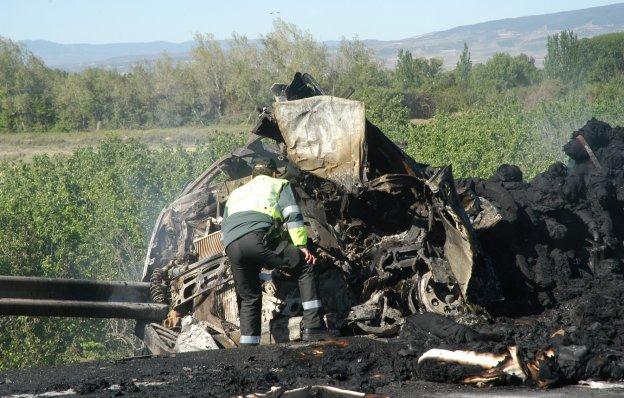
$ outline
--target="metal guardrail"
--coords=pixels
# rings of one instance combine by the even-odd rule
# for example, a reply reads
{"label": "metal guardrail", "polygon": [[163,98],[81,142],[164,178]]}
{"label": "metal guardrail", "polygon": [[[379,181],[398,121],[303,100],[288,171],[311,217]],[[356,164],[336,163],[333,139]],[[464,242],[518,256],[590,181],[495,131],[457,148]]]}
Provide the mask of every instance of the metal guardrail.
{"label": "metal guardrail", "polygon": [[150,283],[141,282],[105,281],[14,276],[0,276],[0,315],[15,315],[57,317],[116,318],[145,320],[150,321],[159,321],[165,318],[169,310],[168,305],[152,303],[149,291]]}

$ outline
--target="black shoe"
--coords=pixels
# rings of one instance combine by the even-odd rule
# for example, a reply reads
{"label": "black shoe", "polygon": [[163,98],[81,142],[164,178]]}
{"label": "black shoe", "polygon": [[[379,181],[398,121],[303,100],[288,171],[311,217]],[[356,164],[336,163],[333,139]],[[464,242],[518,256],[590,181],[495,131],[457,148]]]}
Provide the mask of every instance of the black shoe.
{"label": "black shoe", "polygon": [[314,341],[325,340],[333,338],[338,336],[338,330],[330,330],[325,327],[317,327],[315,328],[306,328],[303,330],[302,339],[304,341]]}
{"label": "black shoe", "polygon": [[257,343],[240,343],[239,346],[239,348],[254,347],[260,345]]}

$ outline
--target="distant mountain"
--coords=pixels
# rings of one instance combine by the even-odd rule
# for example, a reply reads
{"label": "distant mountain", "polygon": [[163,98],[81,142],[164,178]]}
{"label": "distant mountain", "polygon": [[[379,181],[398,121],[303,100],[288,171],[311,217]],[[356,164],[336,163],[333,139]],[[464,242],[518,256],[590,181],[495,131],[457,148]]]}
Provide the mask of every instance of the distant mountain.
{"label": "distant mountain", "polygon": [[540,66],[546,53],[546,43],[547,37],[563,30],[572,30],[580,37],[590,37],[624,30],[624,3],[605,6],[541,15],[504,19],[457,27],[447,30],[395,41],[366,41],[366,45],[374,50],[380,58],[393,61],[400,48],[411,50],[414,56],[442,58],[446,67],[452,66],[456,63],[463,48],[464,41],[468,44],[473,62],[483,62],[497,52],[505,52],[515,55],[524,53],[534,57]]}
{"label": "distant mountain", "polygon": [[141,43],[88,44],[61,44],[44,40],[26,40],[21,42],[32,52],[43,59],[47,66],[73,71],[77,71],[92,67],[103,67],[113,69],[124,69],[138,62],[145,61],[149,62],[159,57],[164,53],[170,54],[175,59],[186,58],[195,41],[187,41],[180,43],[175,43],[160,41]]}
{"label": "distant mountain", "polygon": [[[546,38],[562,30],[572,30],[580,37],[590,37],[624,30],[624,2],[612,5],[548,14],[498,20],[459,27],[400,40],[385,41],[377,40],[364,40],[365,44],[370,48],[388,65],[394,64],[397,52],[402,48],[411,51],[416,57],[435,57],[443,59],[445,67],[451,67],[456,63],[465,41],[468,45],[474,62],[483,62],[497,52],[505,52],[515,55],[524,53],[534,57],[538,65],[542,65],[546,50]],[[194,41],[174,43],[160,41],[145,43],[91,44],[60,44],[42,40],[26,41],[22,43],[32,52],[43,59],[48,66],[59,68],[70,71],[77,71],[90,67],[102,67],[111,69],[126,70],[137,62],[152,62],[165,52],[172,56],[175,60],[187,60]],[[328,41],[324,43],[332,50],[340,44],[336,41]]]}

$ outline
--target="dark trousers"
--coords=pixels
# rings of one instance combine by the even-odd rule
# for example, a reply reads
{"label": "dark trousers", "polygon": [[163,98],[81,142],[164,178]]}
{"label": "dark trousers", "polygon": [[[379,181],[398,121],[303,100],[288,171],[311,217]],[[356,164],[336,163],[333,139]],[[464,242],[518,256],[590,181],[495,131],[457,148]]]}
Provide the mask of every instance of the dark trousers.
{"label": "dark trousers", "polygon": [[294,245],[276,241],[277,245],[268,245],[264,242],[265,230],[257,230],[243,236],[227,246],[226,253],[229,257],[237,294],[240,299],[240,306],[239,310],[241,336],[261,336],[261,316],[262,294],[259,273],[263,267],[269,269],[277,268],[297,277],[303,309],[303,322],[305,328],[313,328],[322,326],[322,309],[320,305],[320,297],[318,293],[318,273],[315,266],[307,264],[301,251]]}

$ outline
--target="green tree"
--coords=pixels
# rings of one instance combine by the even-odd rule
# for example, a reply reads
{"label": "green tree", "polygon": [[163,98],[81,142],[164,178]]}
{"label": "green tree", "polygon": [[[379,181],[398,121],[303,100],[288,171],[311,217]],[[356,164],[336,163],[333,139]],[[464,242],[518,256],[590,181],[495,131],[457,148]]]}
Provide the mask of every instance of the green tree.
{"label": "green tree", "polygon": [[579,53],[581,54],[585,77],[590,81],[594,82],[611,80],[614,76],[624,74],[624,32],[608,34],[579,40]]}
{"label": "green tree", "polygon": [[394,75],[397,83],[403,90],[407,90],[417,88],[424,84],[436,78],[442,69],[442,60],[434,58],[429,59],[421,58],[413,58],[411,52],[400,49],[397,56],[397,62]]}
{"label": "green tree", "polygon": [[459,81],[465,82],[469,79],[472,68],[471,54],[470,54],[467,43],[464,43],[463,49],[459,59],[456,65],[455,73]]}
{"label": "green tree", "polygon": [[329,92],[339,96],[344,95],[352,90],[358,91],[370,87],[387,87],[389,82],[389,74],[382,66],[379,60],[377,60],[371,50],[367,48],[363,42],[357,39],[348,41],[343,39],[330,67],[331,73],[324,86],[328,88]]}
{"label": "green tree", "polygon": [[272,78],[263,61],[263,56],[260,48],[256,45],[250,42],[245,36],[240,36],[235,33],[232,37],[227,54],[227,70],[228,78],[226,84],[226,93],[229,113],[243,115],[249,118],[250,115],[256,115],[255,111],[257,107],[262,106],[271,102],[270,92],[267,88],[273,83]]}
{"label": "green tree", "polygon": [[409,119],[410,110],[403,104],[403,95],[399,92],[390,88],[370,87],[355,92],[353,97],[357,100],[364,102],[366,109],[366,117],[392,139],[402,142],[408,137],[412,129]]}
{"label": "green tree", "polygon": [[[170,56],[164,56],[155,63],[153,72],[154,96],[154,104],[153,115],[156,125],[164,127],[174,127],[184,125],[196,120],[195,113],[199,106],[198,104],[199,100],[196,92],[195,77],[191,71],[190,67],[183,67],[175,64]],[[200,118],[206,115],[206,109],[200,109],[201,114]]]}
{"label": "green tree", "polygon": [[56,81],[62,78],[62,73],[49,70],[40,59],[36,57],[22,46],[8,39],[0,37],[0,131],[20,131],[49,129],[54,123],[56,115],[54,111],[52,88]]}
{"label": "green tree", "polygon": [[322,44],[317,42],[309,32],[304,32],[295,25],[278,18],[273,21],[273,30],[261,39],[263,49],[263,59],[270,75],[277,82],[289,82],[297,71],[308,72],[320,81],[325,79],[328,67],[327,49]]}
{"label": "green tree", "polygon": [[196,99],[199,101],[199,120],[203,121],[218,120],[224,115],[227,105],[226,99],[227,71],[227,67],[226,54],[218,41],[217,42],[211,34],[202,35],[198,33],[195,37],[195,46],[191,51],[193,63],[190,67],[193,74]]}
{"label": "green tree", "polygon": [[571,31],[565,30],[557,34],[548,37],[547,42],[547,54],[544,61],[544,69],[547,76],[564,81],[568,83],[575,83],[579,82],[582,76],[583,68],[578,38],[576,34]]}
{"label": "green tree", "polygon": [[515,57],[505,53],[496,53],[483,64],[478,65],[473,68],[472,75],[472,80],[476,85],[485,86],[493,86],[500,91],[509,89],[515,87],[531,85],[536,82],[539,76],[539,72],[535,66],[535,61],[532,57],[522,54]]}
{"label": "green tree", "polygon": [[402,49],[400,49],[397,56],[397,61],[395,69],[395,78],[400,87],[404,89],[411,88],[418,85],[416,72],[414,68],[412,55],[410,51],[405,51]]}

